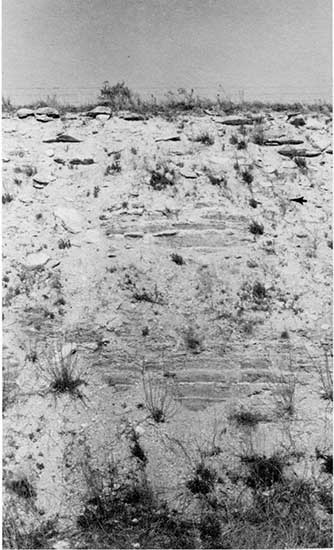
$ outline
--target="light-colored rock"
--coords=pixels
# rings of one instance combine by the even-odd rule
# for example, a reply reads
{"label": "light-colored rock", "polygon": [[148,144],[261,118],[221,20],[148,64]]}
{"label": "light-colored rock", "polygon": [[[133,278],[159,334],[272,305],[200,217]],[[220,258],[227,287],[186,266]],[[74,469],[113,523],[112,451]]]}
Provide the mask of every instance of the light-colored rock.
{"label": "light-colored rock", "polygon": [[21,108],[20,110],[19,108],[16,114],[18,118],[23,119],[34,115],[34,111],[31,109],[25,108]]}
{"label": "light-colored rock", "polygon": [[56,179],[54,175],[49,172],[45,171],[38,171],[33,177],[33,182],[45,186],[52,182]]}
{"label": "light-colored rock", "polygon": [[83,219],[81,215],[78,211],[73,208],[65,207],[57,207],[54,212],[55,216],[60,219],[64,227],[70,232],[74,234],[79,233],[83,228],[84,222],[83,224]]}
{"label": "light-colored rock", "polygon": [[54,120],[54,118],[44,114],[35,114],[35,118],[38,122],[42,122],[45,123],[50,122]]}
{"label": "light-colored rock", "polygon": [[46,155],[49,157],[53,157],[55,153],[56,152],[52,149],[48,149],[46,152]]}
{"label": "light-colored rock", "polygon": [[323,130],[325,127],[325,125],[318,120],[314,119],[308,119],[306,123],[306,128],[310,130]]}
{"label": "light-colored rock", "polygon": [[49,260],[50,259],[48,255],[44,252],[36,252],[38,253],[33,253],[28,255],[24,263],[26,268],[31,269],[35,269],[44,266]]}

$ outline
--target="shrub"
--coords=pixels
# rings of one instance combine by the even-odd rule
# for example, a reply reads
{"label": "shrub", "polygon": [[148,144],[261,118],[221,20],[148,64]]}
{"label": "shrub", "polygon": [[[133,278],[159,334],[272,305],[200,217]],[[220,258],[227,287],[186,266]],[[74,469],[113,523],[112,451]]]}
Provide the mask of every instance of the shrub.
{"label": "shrub", "polygon": [[241,409],[241,410],[233,412],[230,416],[229,418],[237,424],[243,426],[253,427],[255,426],[260,422],[266,419],[263,415],[257,412],[248,411],[243,409]]}
{"label": "shrub", "polygon": [[172,261],[178,265],[184,265],[186,263],[182,256],[175,253],[172,253],[171,256]]}
{"label": "shrub", "polygon": [[2,194],[2,204],[4,204],[12,202],[14,199],[13,195],[11,195],[11,194],[7,192]]}
{"label": "shrub", "polygon": [[159,163],[154,170],[152,170],[149,184],[153,189],[158,191],[163,190],[175,184],[175,169],[171,168],[164,164]]}
{"label": "shrub", "polygon": [[264,228],[263,224],[260,223],[255,220],[251,222],[251,223],[249,226],[249,230],[252,234],[257,235],[262,235],[264,232]]}
{"label": "shrub", "polygon": [[274,484],[282,481],[283,477],[283,472],[285,465],[285,461],[283,457],[278,454],[273,454],[272,456],[268,457],[262,455],[254,454],[252,455],[241,456],[241,461],[247,465],[248,472],[249,472],[245,479],[246,485],[254,489],[258,489],[261,487],[266,488],[270,487]]}
{"label": "shrub", "polygon": [[215,512],[209,512],[202,515],[199,525],[199,531],[201,539],[205,546],[209,548],[223,548],[221,539],[222,531],[221,522],[219,518]]}
{"label": "shrub", "polygon": [[246,184],[250,186],[252,183],[254,179],[253,175],[249,169],[242,172],[242,179]]}
{"label": "shrub", "polygon": [[264,145],[265,141],[264,133],[264,129],[262,125],[260,125],[256,127],[252,135],[252,139],[253,143],[254,143],[261,146],[262,145]]}
{"label": "shrub", "polygon": [[213,136],[212,136],[207,132],[203,132],[194,138],[195,143],[196,142],[199,142],[205,145],[213,145],[215,142],[215,140]]}
{"label": "shrub", "polygon": [[108,105],[115,110],[122,110],[131,109],[135,106],[136,102],[134,94],[130,89],[124,82],[119,82],[114,85],[110,85],[108,81],[105,81],[100,89],[100,93],[99,102]]}

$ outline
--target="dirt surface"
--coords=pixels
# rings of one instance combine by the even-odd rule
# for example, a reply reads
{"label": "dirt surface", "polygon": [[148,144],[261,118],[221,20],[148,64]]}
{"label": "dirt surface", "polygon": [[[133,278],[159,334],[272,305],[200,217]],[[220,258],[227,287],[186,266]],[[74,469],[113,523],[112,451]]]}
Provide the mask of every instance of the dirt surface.
{"label": "dirt surface", "polygon": [[[326,450],[331,446],[331,408],[321,376],[331,353],[332,175],[331,122],[322,114],[304,116],[306,125],[296,127],[286,113],[265,113],[261,124],[267,139],[280,140],[278,145],[256,145],[251,138],[260,128],[253,120],[242,128],[225,124],[223,117],[212,115],[181,115],[171,122],[158,118],[141,121],[101,115],[94,119],[78,113],[42,122],[30,117],[20,120],[14,116],[3,119],[3,191],[14,199],[3,204],[3,294],[4,442],[5,480],[30,480],[42,518],[58,516],[62,525],[73,526],[81,509],[86,486],[85,466],[88,459],[101,466],[111,457],[125,466],[131,463],[127,433],[135,428],[148,458],[147,473],[154,487],[175,503],[198,450],[218,446],[225,461],[236,462],[241,447],[249,446],[263,453],[283,447],[303,456],[291,467],[307,473],[314,465],[315,448]],[[66,356],[74,351],[73,363],[81,381],[76,394],[50,392],[53,365],[61,348]],[[168,395],[165,422],[154,422],[148,410],[144,389]],[[239,409],[260,413],[261,419],[253,430],[245,430],[230,419]],[[318,154],[299,162],[278,152],[285,147],[301,149]],[[58,134],[70,135],[81,142],[53,142]],[[282,139],[302,141],[298,145],[280,144]],[[290,200],[302,197],[308,201],[302,204]],[[10,489],[6,498],[18,498]],[[188,449],[186,457],[179,442]]]}

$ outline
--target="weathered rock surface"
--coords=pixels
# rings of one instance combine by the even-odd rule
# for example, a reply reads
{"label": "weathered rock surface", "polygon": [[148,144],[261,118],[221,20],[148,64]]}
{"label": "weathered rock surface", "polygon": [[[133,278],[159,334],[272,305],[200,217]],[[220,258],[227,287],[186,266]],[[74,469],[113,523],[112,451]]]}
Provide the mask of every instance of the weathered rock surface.
{"label": "weathered rock surface", "polygon": [[34,116],[34,112],[32,109],[24,108],[20,108],[16,113],[17,117],[21,119],[22,119]]}
{"label": "weathered rock surface", "polygon": [[60,219],[64,227],[70,232],[74,234],[79,233],[82,231],[84,223],[81,215],[78,211],[73,208],[65,207],[57,207],[54,212],[55,216]]}
{"label": "weathered rock surface", "polygon": [[60,115],[59,114],[58,110],[52,107],[45,106],[47,107],[41,107],[35,110],[35,115],[40,116],[46,116],[50,118],[59,118]]}
{"label": "weathered rock surface", "polygon": [[27,256],[25,261],[24,264],[26,268],[30,269],[34,269],[39,268],[43,266],[49,261],[50,257],[46,253],[42,252],[37,252],[39,253],[32,253]]}

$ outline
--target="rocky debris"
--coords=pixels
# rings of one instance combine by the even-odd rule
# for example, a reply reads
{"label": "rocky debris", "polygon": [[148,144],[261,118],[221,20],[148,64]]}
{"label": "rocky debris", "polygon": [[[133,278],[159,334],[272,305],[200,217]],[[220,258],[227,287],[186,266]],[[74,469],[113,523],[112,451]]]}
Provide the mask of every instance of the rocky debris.
{"label": "rocky debris", "polygon": [[63,159],[59,157],[56,157],[53,159],[55,163],[63,165],[67,164],[65,163],[67,162]]}
{"label": "rocky debris", "polygon": [[44,140],[43,139],[43,143],[78,143],[82,141],[78,139],[66,134],[60,133],[62,134],[57,134],[57,136],[55,138],[51,138]]}
{"label": "rocky debris", "polygon": [[163,138],[159,138],[155,139],[155,141],[156,143],[161,142],[165,142],[170,141],[174,142],[181,141],[181,140],[180,136],[170,136]]}
{"label": "rocky debris", "polygon": [[35,117],[36,115],[39,116],[44,115],[50,118],[59,118],[59,113],[57,109],[50,107],[39,107],[35,112]]}
{"label": "rocky debris", "polygon": [[109,117],[110,118],[112,114],[112,111],[110,107],[108,106],[96,106],[96,107],[92,109],[86,113],[86,116],[91,116],[89,117],[95,118],[100,115],[105,115]]}
{"label": "rocky debris", "polygon": [[43,266],[49,261],[50,257],[44,252],[38,252],[36,253],[32,253],[28,255],[24,263],[25,267],[29,269],[36,269]]}
{"label": "rocky debris", "polygon": [[33,186],[36,188],[41,189],[45,187],[56,179],[53,175],[47,172],[37,172],[33,177]]}
{"label": "rocky debris", "polygon": [[95,163],[94,159],[92,158],[74,158],[69,161],[70,166],[71,165],[90,165]]}
{"label": "rocky debris", "polygon": [[299,157],[316,157],[321,155],[323,151],[313,151],[305,149],[284,148],[278,151],[279,154],[290,158]]}
{"label": "rocky debris", "polygon": [[290,114],[292,115],[288,115],[287,121],[289,121],[293,126],[298,127],[305,126],[306,122],[303,116],[299,114],[295,115],[296,114]]}
{"label": "rocky debris", "polygon": [[83,228],[83,219],[81,215],[78,211],[73,208],[65,207],[57,207],[54,212],[55,216],[61,220],[63,226],[71,233],[75,234],[81,232]]}
{"label": "rocky debris", "polygon": [[34,112],[32,109],[24,108],[19,108],[16,114],[19,119],[24,119],[28,117],[34,116]]}

